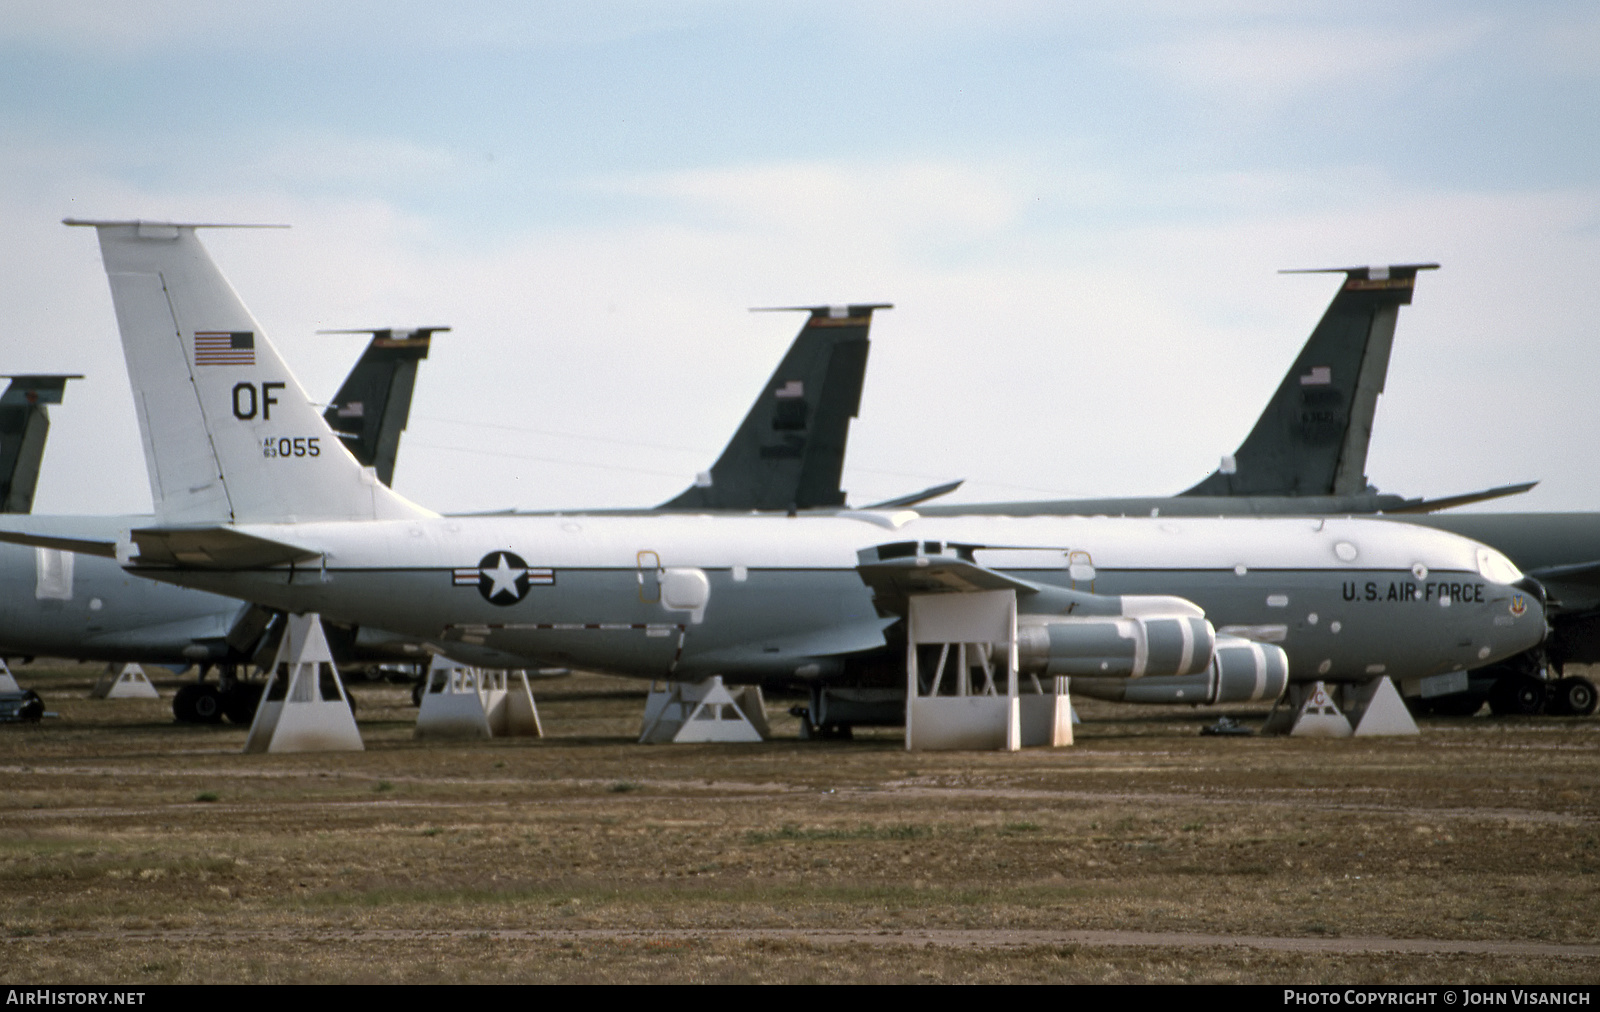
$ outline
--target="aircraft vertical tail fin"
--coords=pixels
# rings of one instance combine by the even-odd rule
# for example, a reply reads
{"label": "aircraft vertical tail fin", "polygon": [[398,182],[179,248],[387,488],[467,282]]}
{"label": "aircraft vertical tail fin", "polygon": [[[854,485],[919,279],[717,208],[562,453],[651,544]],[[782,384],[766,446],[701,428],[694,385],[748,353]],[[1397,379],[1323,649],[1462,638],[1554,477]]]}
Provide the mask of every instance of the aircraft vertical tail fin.
{"label": "aircraft vertical tail fin", "polygon": [[407,329],[395,328],[379,329],[329,330],[320,333],[370,333],[371,341],[322,416],[359,463],[373,468],[381,482],[392,487],[400,437],[407,424],[419,362],[428,356],[431,334],[452,329],[438,326]]}
{"label": "aircraft vertical tail fin", "polygon": [[426,516],[430,513],[392,492],[351,456],[305,395],[292,373],[196,237],[198,225],[129,221],[69,221],[65,223],[96,227],[129,369],[158,522],[165,524],[380,519]]}
{"label": "aircraft vertical tail fin", "polygon": [[1384,386],[1399,306],[1410,304],[1417,272],[1437,269],[1437,263],[1287,272],[1283,273],[1343,273],[1346,279],[1248,437],[1218,470],[1180,496],[1316,495],[1351,495],[1367,490],[1365,466],[1377,400]]}
{"label": "aircraft vertical tail fin", "polygon": [[713,467],[693,486],[658,508],[669,510],[723,509],[778,510],[843,506],[846,494],[840,487],[849,422],[858,412],[870,343],[868,338],[873,310],[893,308],[887,304],[793,307],[810,314],[779,366]]}
{"label": "aircraft vertical tail fin", "polygon": [[62,403],[66,381],[81,379],[82,375],[18,375],[10,377],[11,382],[0,398],[0,513],[30,513],[38,480],[49,424],[46,405]]}

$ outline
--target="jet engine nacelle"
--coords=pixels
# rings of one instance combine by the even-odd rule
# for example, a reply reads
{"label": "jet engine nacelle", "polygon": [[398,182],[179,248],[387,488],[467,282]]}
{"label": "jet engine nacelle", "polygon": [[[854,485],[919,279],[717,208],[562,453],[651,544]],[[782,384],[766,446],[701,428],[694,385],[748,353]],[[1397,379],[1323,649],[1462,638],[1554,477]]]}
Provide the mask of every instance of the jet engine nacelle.
{"label": "jet engine nacelle", "polygon": [[1281,647],[1219,634],[1211,664],[1206,671],[1191,675],[1170,677],[1149,677],[1131,681],[1124,678],[1100,677],[1075,677],[1069,685],[1072,693],[1115,702],[1154,704],[1203,704],[1248,702],[1276,699],[1285,689],[1288,679],[1288,658]]}
{"label": "jet engine nacelle", "polygon": [[1019,615],[1017,636],[1020,668],[1024,673],[1043,676],[1093,676],[1124,679],[1204,674],[1213,661],[1217,638],[1214,628],[1197,606],[1180,598],[1124,596],[1121,615],[1085,616]]}

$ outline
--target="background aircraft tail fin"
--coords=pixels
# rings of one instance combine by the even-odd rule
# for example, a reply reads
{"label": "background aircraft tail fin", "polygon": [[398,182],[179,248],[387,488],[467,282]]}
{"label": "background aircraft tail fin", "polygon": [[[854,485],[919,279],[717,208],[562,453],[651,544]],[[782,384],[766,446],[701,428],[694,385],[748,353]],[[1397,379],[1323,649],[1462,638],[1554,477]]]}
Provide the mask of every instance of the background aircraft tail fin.
{"label": "background aircraft tail fin", "polygon": [[46,405],[62,403],[66,381],[73,379],[82,379],[82,375],[20,375],[10,377],[11,382],[0,398],[0,513],[30,513],[33,502],[49,425]]}
{"label": "background aircraft tail fin", "polygon": [[1410,303],[1417,272],[1438,268],[1434,263],[1284,273],[1343,273],[1345,280],[1247,439],[1217,470],[1182,496],[1310,495],[1351,495],[1367,490],[1365,466],[1377,400],[1384,387],[1398,307]]}
{"label": "background aircraft tail fin", "polygon": [[131,221],[83,222],[70,220],[66,223],[96,226],[127,360],[157,518],[163,524],[385,519],[430,515],[380,483],[371,469],[360,466],[330,429],[196,236],[197,225]]}
{"label": "background aircraft tail fin", "polygon": [[778,510],[843,506],[846,494],[840,487],[849,422],[858,412],[870,342],[868,338],[873,310],[893,308],[886,304],[794,308],[810,313],[801,331],[716,463],[696,484],[658,508],[669,510],[723,509]]}
{"label": "background aircraft tail fin", "polygon": [[437,327],[337,330],[326,330],[319,333],[370,333],[371,341],[322,416],[358,462],[374,469],[380,481],[392,487],[400,437],[407,424],[419,362],[427,357],[432,333],[450,331],[451,327]]}

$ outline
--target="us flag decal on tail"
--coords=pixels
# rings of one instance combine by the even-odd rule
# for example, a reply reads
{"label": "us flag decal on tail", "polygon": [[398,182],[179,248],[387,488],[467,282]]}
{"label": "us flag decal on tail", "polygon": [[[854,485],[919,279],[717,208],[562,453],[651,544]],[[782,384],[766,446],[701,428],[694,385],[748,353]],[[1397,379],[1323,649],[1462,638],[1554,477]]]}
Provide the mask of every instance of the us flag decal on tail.
{"label": "us flag decal on tail", "polygon": [[250,366],[255,364],[254,332],[195,332],[195,366]]}

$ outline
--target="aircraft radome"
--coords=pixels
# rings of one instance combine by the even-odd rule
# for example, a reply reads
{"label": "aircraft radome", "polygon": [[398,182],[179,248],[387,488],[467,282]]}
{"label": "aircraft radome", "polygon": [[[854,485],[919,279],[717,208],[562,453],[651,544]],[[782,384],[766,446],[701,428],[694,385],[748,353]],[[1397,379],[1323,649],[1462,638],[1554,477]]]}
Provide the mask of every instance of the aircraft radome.
{"label": "aircraft radome", "polygon": [[[626,675],[694,679],[720,673],[730,681],[905,685],[905,653],[893,647],[904,602],[912,594],[1002,589],[1015,593],[1025,665],[1038,674],[1188,676],[1203,673],[1219,650],[1213,623],[1281,641],[1294,679],[1350,680],[1464,669],[1527,650],[1544,635],[1542,603],[1500,553],[1464,538],[1380,520],[1037,517],[923,517],[910,510],[769,515],[551,516],[440,517],[391,491],[345,453],[187,224],[95,222],[118,316],[147,452],[158,523],[92,542],[35,521],[6,538],[115,556],[133,573],[293,611],[311,611],[452,647],[483,645],[533,664],[563,663]],[[1258,670],[1277,650],[1256,650]]]}

